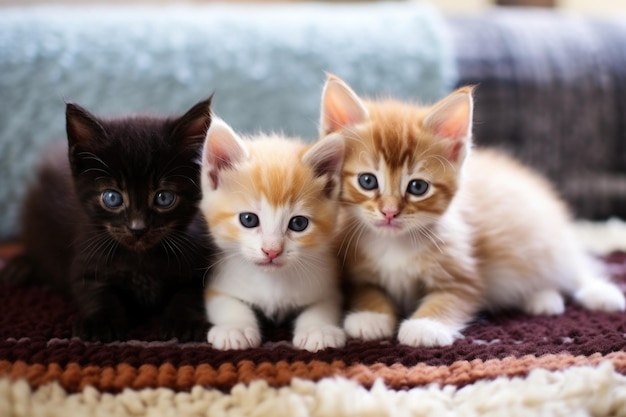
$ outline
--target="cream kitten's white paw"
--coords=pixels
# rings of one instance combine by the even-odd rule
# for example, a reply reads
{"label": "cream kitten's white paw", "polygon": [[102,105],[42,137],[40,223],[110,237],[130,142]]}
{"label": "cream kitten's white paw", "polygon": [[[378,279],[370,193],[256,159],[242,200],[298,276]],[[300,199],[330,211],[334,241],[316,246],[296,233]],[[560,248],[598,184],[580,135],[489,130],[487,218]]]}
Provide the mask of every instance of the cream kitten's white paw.
{"label": "cream kitten's white paw", "polygon": [[534,293],[527,298],[522,309],[526,313],[530,315],[557,315],[562,314],[565,310],[565,305],[563,297],[558,291],[550,289],[545,290]]}
{"label": "cream kitten's white paw", "polygon": [[259,329],[251,326],[243,327],[232,325],[216,325],[209,330],[207,338],[212,347],[219,350],[241,350],[260,346],[261,342],[261,335]]}
{"label": "cream kitten's white paw", "polygon": [[401,325],[398,334],[398,341],[403,344],[415,347],[428,347],[447,346],[452,344],[455,339],[463,337],[459,331],[455,328],[433,319],[423,318],[419,319],[409,319],[404,321]]}
{"label": "cream kitten's white paw", "polygon": [[574,294],[575,300],[584,307],[590,310],[609,312],[624,311],[626,307],[626,301],[623,293],[618,287],[611,283],[599,279],[586,285]]}
{"label": "cream kitten's white paw", "polygon": [[387,314],[371,312],[355,312],[347,315],[344,321],[344,328],[349,337],[367,340],[377,340],[389,338],[393,336],[395,328],[395,318]]}
{"label": "cream kitten's white paw", "polygon": [[339,326],[326,325],[318,327],[314,327],[295,333],[293,340],[294,346],[300,349],[304,349],[313,352],[330,347],[337,348],[345,346],[346,340],[345,332]]}

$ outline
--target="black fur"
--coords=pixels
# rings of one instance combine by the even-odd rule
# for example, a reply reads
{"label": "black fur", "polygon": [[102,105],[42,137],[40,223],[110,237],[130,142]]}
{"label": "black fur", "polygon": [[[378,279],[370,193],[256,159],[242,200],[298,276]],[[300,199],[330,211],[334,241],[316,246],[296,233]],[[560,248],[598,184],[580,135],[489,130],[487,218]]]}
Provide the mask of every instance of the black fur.
{"label": "black fur", "polygon": [[[35,182],[27,194],[23,207],[22,238],[26,249],[25,254],[11,261],[3,274],[11,281],[41,283],[66,291],[76,302],[81,314],[74,327],[74,334],[85,340],[106,341],[125,339],[129,327],[158,315],[161,340],[175,337],[180,341],[205,340],[208,327],[203,304],[203,284],[206,267],[210,265],[214,250],[205,223],[197,209],[201,197],[199,165],[204,138],[210,120],[210,98],[197,104],[180,118],[162,118],[142,116],[105,120],[97,118],[76,104],[69,103],[66,108],[67,144],[52,150],[44,159]],[[108,190],[119,192],[123,199],[122,206],[111,208],[103,202],[103,193]],[[154,200],[162,191],[175,195],[175,201],[170,207],[159,207]]]}

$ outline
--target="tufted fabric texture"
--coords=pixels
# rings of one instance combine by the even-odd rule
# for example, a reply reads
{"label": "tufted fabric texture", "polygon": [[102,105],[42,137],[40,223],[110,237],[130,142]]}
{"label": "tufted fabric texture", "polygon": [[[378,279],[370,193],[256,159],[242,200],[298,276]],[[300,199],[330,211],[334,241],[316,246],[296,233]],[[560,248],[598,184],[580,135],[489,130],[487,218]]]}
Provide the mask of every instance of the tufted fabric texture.
{"label": "tufted fabric texture", "polygon": [[[350,415],[359,410],[378,410],[385,415],[402,409],[414,415],[427,415],[431,412],[464,412],[471,416],[489,409],[513,412],[519,407],[519,415],[537,415],[553,407],[566,412],[596,412],[600,409],[626,413],[625,381],[626,367],[626,313],[592,313],[570,305],[564,315],[556,317],[529,317],[514,313],[495,316],[484,315],[467,329],[465,338],[446,348],[410,348],[391,341],[373,342],[350,341],[345,348],[312,353],[296,350],[290,346],[288,329],[266,328],[266,342],[261,348],[242,351],[216,351],[203,343],[179,344],[175,341],[155,342],[152,324],[135,329],[131,341],[106,344],[83,342],[70,336],[75,307],[61,296],[40,288],[21,288],[1,286],[0,294],[0,416],[70,415],[74,412],[96,411],[110,415],[145,415],[175,412],[179,415],[212,415],[216,413],[253,411],[258,416],[289,415]],[[603,257],[614,278],[626,289],[626,252],[615,252]],[[276,406],[284,408],[278,415]]]}

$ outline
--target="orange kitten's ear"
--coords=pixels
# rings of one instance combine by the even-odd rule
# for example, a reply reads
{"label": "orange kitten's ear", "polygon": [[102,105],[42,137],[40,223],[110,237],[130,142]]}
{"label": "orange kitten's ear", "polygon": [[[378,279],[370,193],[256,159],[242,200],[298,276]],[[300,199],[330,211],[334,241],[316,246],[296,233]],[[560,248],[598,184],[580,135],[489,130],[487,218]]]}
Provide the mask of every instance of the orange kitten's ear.
{"label": "orange kitten's ear", "polygon": [[327,196],[332,196],[338,189],[339,181],[345,153],[345,142],[343,137],[338,134],[331,134],[314,144],[302,157],[302,162],[312,167],[317,177],[326,177],[327,181],[325,189]]}
{"label": "orange kitten's ear", "polygon": [[472,124],[473,102],[472,95],[473,87],[464,87],[457,90],[437,103],[426,117],[423,122],[425,128],[435,133],[436,136],[445,139],[452,140],[453,144],[451,150],[450,159],[455,162],[459,162],[464,156],[471,141],[472,131]]}
{"label": "orange kitten's ear", "polygon": [[330,133],[336,132],[346,127],[350,127],[363,122],[369,119],[369,114],[363,102],[353,90],[343,81],[337,77],[329,74],[322,94],[322,103],[320,123],[320,136],[324,136]]}
{"label": "orange kitten's ear", "polygon": [[203,175],[207,176],[211,181],[212,189],[217,189],[219,182],[219,177],[220,171],[230,168],[248,157],[248,152],[244,143],[238,135],[234,132],[230,126],[221,119],[213,115],[211,123],[206,135],[203,153],[202,166]]}

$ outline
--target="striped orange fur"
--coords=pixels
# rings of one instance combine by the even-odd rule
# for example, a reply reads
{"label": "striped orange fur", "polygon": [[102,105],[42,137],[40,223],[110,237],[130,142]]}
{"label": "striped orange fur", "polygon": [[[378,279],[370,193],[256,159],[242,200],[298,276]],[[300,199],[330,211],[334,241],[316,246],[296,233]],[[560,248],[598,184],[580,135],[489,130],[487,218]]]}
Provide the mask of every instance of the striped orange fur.
{"label": "striped orange fur", "polygon": [[[336,243],[350,291],[348,295],[350,310],[343,324],[349,336],[372,340],[396,335],[401,343],[417,346],[450,345],[480,309],[519,308],[531,314],[556,314],[563,311],[564,295],[571,297],[587,308],[611,311],[624,309],[624,295],[594,267],[589,257],[573,239],[568,210],[545,179],[510,158],[491,150],[472,150],[473,87],[462,87],[432,106],[424,106],[392,100],[364,101],[340,79],[330,75],[322,96],[321,135],[339,134],[346,140],[346,151],[342,180],[342,227]],[[398,318],[403,319],[397,329]]]}

